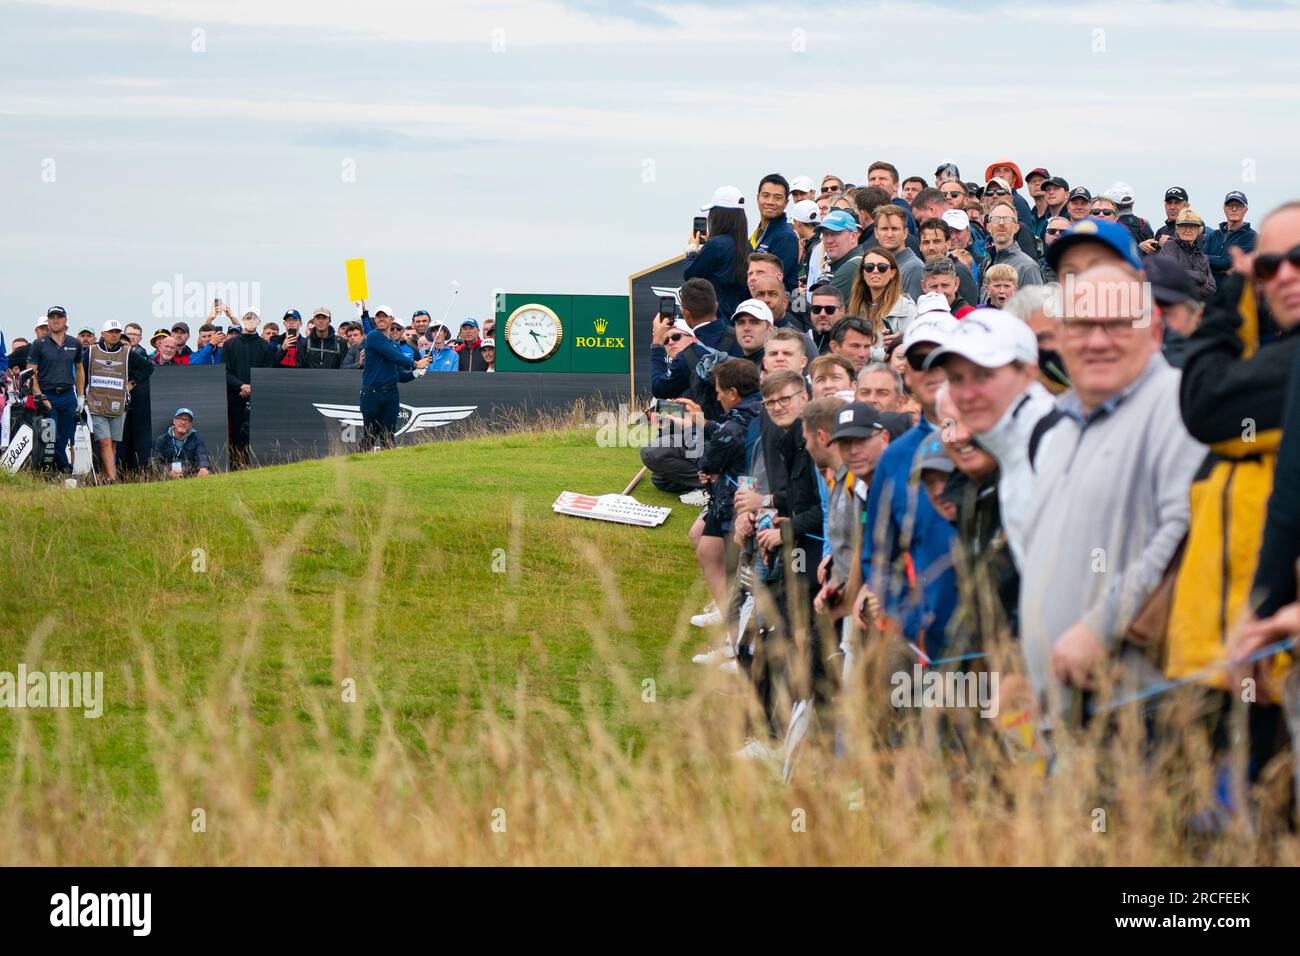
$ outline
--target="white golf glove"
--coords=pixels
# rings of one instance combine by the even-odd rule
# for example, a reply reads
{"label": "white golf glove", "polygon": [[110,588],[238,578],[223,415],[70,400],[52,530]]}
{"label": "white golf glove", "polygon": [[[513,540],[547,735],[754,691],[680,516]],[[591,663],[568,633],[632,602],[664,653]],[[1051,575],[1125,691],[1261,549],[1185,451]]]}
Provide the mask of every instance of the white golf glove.
{"label": "white golf glove", "polygon": [[417,368],[413,370],[413,376],[417,378],[421,377],[427,372],[427,367],[425,368]]}
{"label": "white golf glove", "polygon": [[77,402],[76,411],[79,416],[84,411],[85,405],[85,399],[84,395],[77,395]]}

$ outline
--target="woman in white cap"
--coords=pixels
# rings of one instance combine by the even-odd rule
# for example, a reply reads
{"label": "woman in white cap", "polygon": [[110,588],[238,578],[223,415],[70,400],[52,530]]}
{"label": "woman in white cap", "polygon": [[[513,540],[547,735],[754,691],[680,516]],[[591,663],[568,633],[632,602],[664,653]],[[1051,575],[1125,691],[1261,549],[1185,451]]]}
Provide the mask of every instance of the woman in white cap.
{"label": "woman in white cap", "polygon": [[713,285],[718,301],[718,315],[731,315],[748,296],[748,257],[750,249],[743,193],[735,186],[722,186],[717,189],[709,203],[700,208],[708,213],[707,234],[692,231],[685,261],[684,279],[703,278]]}

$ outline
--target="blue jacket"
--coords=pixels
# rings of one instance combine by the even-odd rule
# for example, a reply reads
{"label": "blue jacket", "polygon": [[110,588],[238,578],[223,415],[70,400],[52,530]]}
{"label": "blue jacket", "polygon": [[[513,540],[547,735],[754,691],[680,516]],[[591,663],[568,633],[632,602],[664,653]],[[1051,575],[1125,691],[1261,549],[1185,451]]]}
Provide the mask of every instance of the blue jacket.
{"label": "blue jacket", "polygon": [[8,351],[4,335],[0,330],[0,375],[8,370]]}
{"label": "blue jacket", "polygon": [[193,427],[179,441],[174,434],[173,428],[169,426],[165,433],[161,434],[154,444],[151,456],[152,463],[161,468],[169,470],[171,461],[181,460],[185,472],[194,472],[200,468],[213,469],[203,440]]}
{"label": "blue jacket", "polygon": [[[924,648],[931,657],[939,657],[945,644],[947,623],[956,605],[957,593],[950,552],[956,529],[935,510],[923,488],[911,481],[912,462],[922,442],[936,428],[923,417],[920,423],[890,444],[880,459],[871,482],[864,517],[862,565],[863,578],[881,600],[887,614],[899,620],[904,636],[915,643],[924,635]],[[919,594],[912,590],[902,564],[904,551],[910,555]],[[873,558],[878,552],[882,563],[879,575],[873,567]]]}
{"label": "blue jacket", "polygon": [[[404,380],[401,375],[402,370],[414,369],[414,361],[403,351],[381,330],[374,328],[367,335],[364,341],[366,357],[363,369],[362,388],[368,388],[386,386],[395,386],[400,381]],[[405,380],[411,379],[408,373]]]}
{"label": "blue jacket", "polygon": [[429,347],[425,354],[432,357],[432,361],[428,368],[429,372],[452,372],[459,371],[459,355],[452,347],[447,346],[441,349]]}
{"label": "blue jacket", "polygon": [[221,354],[223,349],[219,348],[214,349],[210,342],[190,355],[189,365],[222,364]]}
{"label": "blue jacket", "polygon": [[1258,238],[1258,233],[1247,223],[1243,222],[1241,227],[1230,231],[1227,224],[1224,220],[1216,231],[1206,233],[1202,250],[1209,262],[1210,267],[1216,277],[1227,272],[1231,267],[1230,247],[1235,246],[1248,253],[1254,251]]}
{"label": "blue jacket", "polygon": [[787,292],[792,291],[798,284],[798,269],[799,247],[798,237],[783,212],[769,222],[760,235],[756,235],[757,242],[752,240],[754,251],[771,253],[781,260],[783,271],[783,281]]}
{"label": "blue jacket", "polygon": [[[685,260],[684,279],[704,278],[713,285],[719,302],[718,316],[728,321],[741,302],[749,297],[747,282],[734,282],[735,273],[736,251],[731,237],[723,235],[709,238],[698,252],[688,253]],[[739,253],[747,256],[750,250],[744,249]]]}

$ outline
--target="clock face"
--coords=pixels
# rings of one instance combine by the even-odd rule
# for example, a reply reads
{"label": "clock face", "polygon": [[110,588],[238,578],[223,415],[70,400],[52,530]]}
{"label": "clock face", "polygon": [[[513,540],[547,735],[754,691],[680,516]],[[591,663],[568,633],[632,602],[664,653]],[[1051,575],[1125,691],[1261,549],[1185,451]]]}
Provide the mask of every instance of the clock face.
{"label": "clock face", "polygon": [[554,355],[561,346],[563,332],[561,323],[555,312],[541,304],[527,304],[516,309],[507,320],[505,326],[505,338],[507,346],[514,355],[523,361],[534,362],[544,361]]}

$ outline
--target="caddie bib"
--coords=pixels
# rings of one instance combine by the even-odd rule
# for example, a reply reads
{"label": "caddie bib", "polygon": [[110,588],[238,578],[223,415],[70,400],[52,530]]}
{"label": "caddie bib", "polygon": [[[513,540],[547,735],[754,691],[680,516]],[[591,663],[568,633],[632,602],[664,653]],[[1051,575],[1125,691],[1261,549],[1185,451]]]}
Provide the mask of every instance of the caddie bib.
{"label": "caddie bib", "polygon": [[90,347],[89,376],[85,393],[86,405],[91,413],[103,417],[117,417],[125,414],[128,376],[129,347],[124,344],[115,352],[104,350],[96,343]]}

